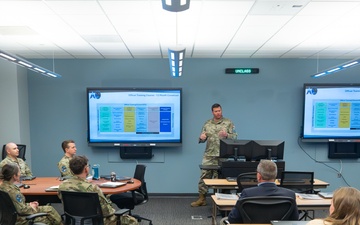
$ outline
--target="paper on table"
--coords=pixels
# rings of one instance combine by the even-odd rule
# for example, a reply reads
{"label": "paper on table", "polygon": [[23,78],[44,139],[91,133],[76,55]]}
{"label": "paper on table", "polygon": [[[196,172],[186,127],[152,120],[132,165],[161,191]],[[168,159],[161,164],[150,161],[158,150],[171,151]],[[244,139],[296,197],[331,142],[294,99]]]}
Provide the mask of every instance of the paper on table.
{"label": "paper on table", "polygon": [[113,188],[125,185],[127,183],[119,182],[106,182],[98,185],[101,187],[111,187]]}
{"label": "paper on table", "polygon": [[322,200],[323,198],[316,194],[308,194],[296,193],[296,197],[297,196],[301,199],[317,200]]}
{"label": "paper on table", "polygon": [[216,195],[217,199],[230,200],[238,200],[239,198],[239,196],[235,194],[229,194],[219,193],[215,193],[215,197]]}
{"label": "paper on table", "polygon": [[57,186],[52,186],[44,190],[49,192],[54,191],[58,191],[59,185],[55,185]]}

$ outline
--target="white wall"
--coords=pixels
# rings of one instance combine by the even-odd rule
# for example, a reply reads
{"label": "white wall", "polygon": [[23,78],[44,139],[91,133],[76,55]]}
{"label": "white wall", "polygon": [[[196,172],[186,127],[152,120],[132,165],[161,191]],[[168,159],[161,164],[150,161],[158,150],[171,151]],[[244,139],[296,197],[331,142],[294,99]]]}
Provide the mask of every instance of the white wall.
{"label": "white wall", "polygon": [[31,155],[29,121],[28,91],[27,80],[27,73],[26,69],[17,66],[4,60],[0,60],[0,102],[1,106],[0,127],[0,146],[9,142],[13,142],[21,144],[27,144],[26,162],[31,166]]}

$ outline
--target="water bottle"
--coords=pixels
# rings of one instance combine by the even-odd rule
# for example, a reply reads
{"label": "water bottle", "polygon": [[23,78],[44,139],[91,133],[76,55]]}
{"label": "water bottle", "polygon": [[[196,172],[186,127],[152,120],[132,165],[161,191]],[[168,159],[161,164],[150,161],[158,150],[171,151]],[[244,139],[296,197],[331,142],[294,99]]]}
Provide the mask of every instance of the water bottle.
{"label": "water bottle", "polygon": [[94,164],[92,168],[92,173],[94,181],[95,180],[99,180],[100,176],[99,175],[99,169],[100,165],[98,164]]}
{"label": "water bottle", "polygon": [[111,182],[116,182],[116,173],[115,172],[111,172],[110,177]]}

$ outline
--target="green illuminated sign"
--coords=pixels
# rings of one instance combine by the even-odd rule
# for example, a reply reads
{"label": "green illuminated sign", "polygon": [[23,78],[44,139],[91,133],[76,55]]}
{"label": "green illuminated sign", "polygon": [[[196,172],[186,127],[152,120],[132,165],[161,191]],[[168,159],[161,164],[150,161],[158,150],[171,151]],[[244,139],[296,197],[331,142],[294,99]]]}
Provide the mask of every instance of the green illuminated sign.
{"label": "green illuminated sign", "polygon": [[259,72],[259,68],[226,68],[225,73],[228,74],[258,74]]}

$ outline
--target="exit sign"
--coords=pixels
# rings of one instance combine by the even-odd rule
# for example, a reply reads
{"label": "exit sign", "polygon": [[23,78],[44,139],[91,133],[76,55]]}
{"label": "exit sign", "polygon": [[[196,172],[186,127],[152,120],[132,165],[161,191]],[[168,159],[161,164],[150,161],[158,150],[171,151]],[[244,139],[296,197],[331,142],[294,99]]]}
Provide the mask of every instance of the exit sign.
{"label": "exit sign", "polygon": [[228,74],[258,74],[259,72],[259,68],[226,68],[225,73]]}

